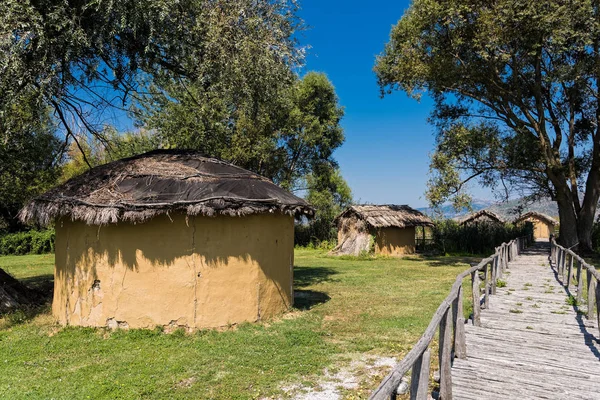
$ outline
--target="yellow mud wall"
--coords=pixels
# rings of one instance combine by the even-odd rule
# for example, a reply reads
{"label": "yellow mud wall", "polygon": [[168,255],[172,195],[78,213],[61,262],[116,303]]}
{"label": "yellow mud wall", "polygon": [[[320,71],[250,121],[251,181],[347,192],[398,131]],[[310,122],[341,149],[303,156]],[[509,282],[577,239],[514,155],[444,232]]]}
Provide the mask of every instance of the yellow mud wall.
{"label": "yellow mud wall", "polygon": [[55,288],[52,310],[55,317],[61,324],[139,328],[152,328],[158,325],[175,327],[198,328],[222,327],[231,324],[271,317],[288,309],[292,303],[293,217],[279,214],[239,217],[188,217],[181,215],[162,216],[141,224],[122,223],[99,227],[63,219],[56,222],[56,251]]}
{"label": "yellow mud wall", "polygon": [[540,220],[535,219],[531,219],[534,225],[534,236],[536,239],[539,238],[549,238],[551,232],[553,232],[553,227],[550,225]]}
{"label": "yellow mud wall", "polygon": [[394,256],[400,256],[406,254],[411,254],[415,253],[415,227],[409,227],[407,228],[381,228],[377,230],[375,240],[375,253],[378,254]]}

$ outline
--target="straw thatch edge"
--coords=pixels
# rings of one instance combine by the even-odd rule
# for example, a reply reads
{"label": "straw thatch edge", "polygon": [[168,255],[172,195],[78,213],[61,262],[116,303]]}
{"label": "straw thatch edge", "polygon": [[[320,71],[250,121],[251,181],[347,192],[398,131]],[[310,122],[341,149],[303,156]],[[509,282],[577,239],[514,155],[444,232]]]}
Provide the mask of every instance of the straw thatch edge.
{"label": "straw thatch edge", "polygon": [[310,217],[314,216],[314,209],[301,204],[293,205],[273,204],[273,199],[268,199],[263,202],[255,200],[222,197],[190,202],[177,202],[165,204],[146,204],[142,205],[122,203],[113,205],[93,204],[71,198],[58,201],[41,197],[33,200],[22,209],[19,214],[19,219],[25,223],[35,222],[46,227],[60,217],[69,217],[74,221],[81,221],[89,225],[105,225],[117,223],[121,221],[133,223],[142,223],[160,215],[179,212],[194,216],[202,215],[212,217],[220,215],[229,216],[245,216],[253,214],[265,214],[277,212],[299,218],[303,216]]}
{"label": "straw thatch edge", "polygon": [[[433,227],[435,225],[431,219],[421,212],[407,205],[402,205],[386,204],[382,205],[364,204],[356,204],[348,207],[343,211],[334,219],[333,223],[339,227],[340,221],[353,215],[355,215],[369,226],[375,229],[392,227],[403,228],[422,226]],[[364,210],[367,206],[370,210]]]}
{"label": "straw thatch edge", "polygon": [[484,209],[483,209],[468,215],[459,221],[459,225],[463,225],[472,221],[482,216],[486,216],[496,222],[501,223],[505,223],[506,221],[498,214],[492,211]]}

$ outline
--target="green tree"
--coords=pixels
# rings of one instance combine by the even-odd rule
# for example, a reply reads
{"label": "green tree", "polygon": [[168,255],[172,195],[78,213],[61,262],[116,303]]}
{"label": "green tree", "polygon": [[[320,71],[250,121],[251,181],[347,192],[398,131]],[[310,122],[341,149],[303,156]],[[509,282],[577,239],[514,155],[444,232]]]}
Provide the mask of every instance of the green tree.
{"label": "green tree", "polygon": [[335,169],[330,173],[317,176],[310,174],[306,176],[307,193],[306,200],[316,209],[315,218],[309,222],[302,228],[306,237],[305,242],[321,241],[325,240],[329,241],[336,240],[337,231],[333,224],[334,219],[338,215],[353,202],[351,190],[347,183],[342,176],[339,169]]}
{"label": "green tree", "polygon": [[33,94],[27,93],[22,95],[5,111],[11,114],[11,118],[0,118],[0,230],[6,229],[10,232],[15,232],[23,228],[17,217],[18,212],[27,200],[47,189],[56,182],[58,176],[63,144],[55,135],[55,127],[47,109],[41,107]]}
{"label": "green tree", "polygon": [[271,96],[267,83],[282,80],[301,62],[303,55],[294,38],[294,33],[302,24],[296,15],[294,0],[73,0],[65,1],[43,0],[3,0],[0,4],[0,112],[5,111],[23,91],[35,92],[46,105],[51,108],[59,129],[77,144],[82,130],[101,139],[108,117],[117,110],[139,117],[141,112],[167,96],[176,87],[184,87],[188,80],[200,82],[213,103],[205,103],[204,97],[197,100],[211,107],[221,101],[211,95],[226,90],[236,105],[255,97],[254,104],[261,105],[263,96]]}
{"label": "green tree", "polygon": [[471,179],[479,179],[484,185],[507,191],[514,190],[531,197],[549,196],[558,203],[560,219],[560,236],[563,244],[570,246],[579,243],[582,249],[590,249],[592,225],[600,194],[600,6],[596,0],[530,2],[526,0],[486,2],[470,0],[415,0],[392,31],[390,40],[377,60],[375,69],[383,94],[399,89],[416,98],[426,92],[436,101],[432,117],[437,127],[437,145],[431,164],[433,175],[427,196],[435,205],[452,196],[458,205],[468,199],[463,185]]}
{"label": "green tree", "polygon": [[90,166],[93,167],[124,158],[130,157],[163,147],[159,137],[151,132],[144,130],[139,130],[131,132],[120,133],[112,128],[108,127],[102,134],[102,140],[94,136],[87,136],[83,135],[78,138],[77,143],[71,142],[66,155],[66,162],[62,165],[60,181],[63,182],[80,174],[88,170]]}
{"label": "green tree", "polygon": [[248,98],[249,103],[241,105],[235,103],[226,92],[214,96],[222,106],[213,108],[202,102],[187,101],[189,91],[200,92],[201,81],[192,83],[187,90],[170,95],[179,101],[165,103],[167,107],[162,107],[152,112],[149,125],[156,129],[165,146],[197,149],[209,155],[227,160],[265,176],[291,191],[303,186],[303,179],[310,174],[328,174],[338,166],[332,156],[334,151],[343,143],[344,137],[340,122],[343,115],[334,87],[323,73],[309,72],[301,79],[296,78],[284,85],[278,83],[280,92],[259,104],[254,104],[252,99]]}

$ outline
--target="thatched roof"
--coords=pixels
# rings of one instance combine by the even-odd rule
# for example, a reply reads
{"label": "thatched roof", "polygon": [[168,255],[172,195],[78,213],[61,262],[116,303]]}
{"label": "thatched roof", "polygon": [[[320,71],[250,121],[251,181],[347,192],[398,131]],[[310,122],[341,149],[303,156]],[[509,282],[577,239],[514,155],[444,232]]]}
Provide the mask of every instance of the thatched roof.
{"label": "thatched roof", "polygon": [[36,198],[21,210],[20,217],[22,221],[34,221],[46,225],[58,217],[69,217],[74,220],[80,220],[92,225],[103,225],[120,221],[141,222],[158,215],[176,211],[192,215],[214,216],[219,214],[234,216],[264,213],[281,212],[298,217],[302,215],[312,216],[314,211],[306,201],[293,195],[273,183],[268,179],[227,162],[204,156],[195,151],[158,150],[117,161],[93,168]]}
{"label": "thatched roof", "polygon": [[545,214],[539,212],[533,211],[531,211],[524,214],[517,218],[514,222],[517,223],[524,221],[530,218],[537,219],[552,225],[554,226],[558,224],[558,221],[551,217]]}
{"label": "thatched roof", "polygon": [[492,222],[505,223],[504,219],[499,215],[493,212],[488,210],[483,209],[468,215],[458,222],[462,225],[467,224],[471,222],[476,222],[481,219],[486,222]]}
{"label": "thatched roof", "polygon": [[355,205],[348,208],[334,219],[337,222],[344,218],[350,217],[354,215],[363,220],[372,228],[396,227],[401,228],[417,226],[434,226],[433,222],[429,218],[419,211],[412,208],[406,205]]}

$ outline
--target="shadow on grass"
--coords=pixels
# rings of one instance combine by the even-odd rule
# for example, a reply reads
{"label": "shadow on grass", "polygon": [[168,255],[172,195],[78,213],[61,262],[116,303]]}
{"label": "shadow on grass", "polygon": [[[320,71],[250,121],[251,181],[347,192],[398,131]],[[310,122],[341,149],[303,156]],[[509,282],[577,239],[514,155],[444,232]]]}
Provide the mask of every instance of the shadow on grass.
{"label": "shadow on grass", "polygon": [[308,310],[316,305],[324,303],[330,300],[330,296],[326,293],[317,291],[297,289],[325,282],[331,282],[333,274],[334,275],[339,273],[335,270],[327,267],[304,267],[294,266],[294,308],[301,310]]}
{"label": "shadow on grass", "polygon": [[322,292],[315,291],[309,290],[294,290],[294,308],[301,310],[310,310],[313,306],[324,303],[330,300],[330,297],[326,293]]}
{"label": "shadow on grass", "polygon": [[25,285],[30,288],[38,291],[42,295],[45,302],[51,301],[53,296],[54,280],[54,274],[47,274],[20,279],[18,280]]}
{"label": "shadow on grass", "polygon": [[436,256],[422,255],[420,256],[412,256],[404,257],[404,261],[405,260],[416,262],[420,262],[425,263],[432,267],[442,267],[463,265],[467,266],[473,263],[478,263],[483,259],[489,256],[473,255],[475,256]]}
{"label": "shadow on grass", "polygon": [[53,282],[54,276],[50,274],[36,276],[18,280],[29,289],[32,289],[35,297],[31,304],[23,306],[4,315],[0,314],[0,329],[7,329],[27,322],[39,315],[50,311],[51,303],[53,296]]}
{"label": "shadow on grass", "polygon": [[306,267],[294,266],[294,287],[304,287],[320,283],[332,281],[331,275],[339,274],[336,270],[326,267]]}

